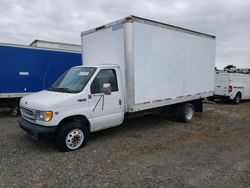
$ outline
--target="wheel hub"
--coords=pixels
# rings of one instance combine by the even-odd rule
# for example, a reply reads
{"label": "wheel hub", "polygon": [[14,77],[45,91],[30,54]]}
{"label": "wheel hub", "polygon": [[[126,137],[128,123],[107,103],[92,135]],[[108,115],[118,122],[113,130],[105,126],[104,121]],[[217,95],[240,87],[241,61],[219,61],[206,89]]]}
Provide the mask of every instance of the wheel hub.
{"label": "wheel hub", "polygon": [[193,109],[190,107],[188,107],[185,111],[186,118],[189,120],[192,119],[193,115]]}
{"label": "wheel hub", "polygon": [[74,129],[70,131],[66,137],[65,141],[68,148],[72,149],[76,149],[80,147],[84,139],[84,135],[81,129]]}

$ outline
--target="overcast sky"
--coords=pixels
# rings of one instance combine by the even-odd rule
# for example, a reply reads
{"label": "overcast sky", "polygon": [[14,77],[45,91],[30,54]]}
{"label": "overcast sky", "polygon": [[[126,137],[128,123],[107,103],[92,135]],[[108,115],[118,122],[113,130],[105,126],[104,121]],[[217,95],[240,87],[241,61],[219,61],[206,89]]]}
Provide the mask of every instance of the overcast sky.
{"label": "overcast sky", "polygon": [[210,34],[216,35],[217,39],[216,60],[216,66],[220,68],[232,63],[238,67],[250,67],[250,0],[151,0],[57,0],[0,0],[0,42],[7,43],[28,44],[35,39],[80,44],[80,32],[130,15],[135,15],[167,23]]}

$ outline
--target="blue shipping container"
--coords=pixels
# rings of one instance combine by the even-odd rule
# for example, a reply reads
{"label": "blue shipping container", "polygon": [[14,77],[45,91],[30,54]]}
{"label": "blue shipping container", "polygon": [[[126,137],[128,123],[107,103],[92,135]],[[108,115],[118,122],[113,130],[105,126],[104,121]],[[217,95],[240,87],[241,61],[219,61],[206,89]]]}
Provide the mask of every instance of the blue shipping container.
{"label": "blue shipping container", "polygon": [[10,45],[0,44],[0,98],[20,97],[24,95],[32,92],[36,92],[47,88],[51,86],[54,81],[64,72],[68,69],[74,66],[81,65],[82,63],[81,53],[80,52],[51,49],[24,46]]}
{"label": "blue shipping container", "polygon": [[68,69],[73,66],[81,65],[82,61],[80,52],[69,52],[54,50],[49,50],[38,48],[26,48],[11,46],[6,46],[0,45],[0,93],[13,93],[34,92],[42,90],[47,88],[64,72]]}

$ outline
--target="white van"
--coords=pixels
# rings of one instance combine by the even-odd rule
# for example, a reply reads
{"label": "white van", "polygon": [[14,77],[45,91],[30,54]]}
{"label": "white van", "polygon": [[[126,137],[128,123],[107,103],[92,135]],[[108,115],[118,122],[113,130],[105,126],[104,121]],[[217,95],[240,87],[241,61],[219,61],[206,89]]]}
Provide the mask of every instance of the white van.
{"label": "white van", "polygon": [[240,103],[240,101],[246,99],[250,99],[250,74],[241,73],[221,72],[217,72],[215,76],[215,89],[214,98],[226,99],[231,100],[236,104]]}

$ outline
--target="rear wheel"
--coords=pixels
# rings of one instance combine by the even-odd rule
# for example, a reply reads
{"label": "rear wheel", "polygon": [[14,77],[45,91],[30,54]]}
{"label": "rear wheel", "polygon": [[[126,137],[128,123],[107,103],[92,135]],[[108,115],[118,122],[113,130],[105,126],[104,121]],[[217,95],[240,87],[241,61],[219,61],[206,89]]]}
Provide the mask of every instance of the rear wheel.
{"label": "rear wheel", "polygon": [[179,118],[179,121],[186,123],[191,123],[192,120],[195,113],[194,107],[193,104],[189,103],[183,103],[185,104],[181,104],[179,107],[178,113],[179,115],[178,114]]}
{"label": "rear wheel", "polygon": [[57,134],[56,139],[56,144],[58,149],[63,152],[76,150],[86,145],[86,144],[88,140],[89,133],[87,127],[79,122],[69,122],[71,123],[67,123],[60,128]]}
{"label": "rear wheel", "polygon": [[234,103],[237,104],[239,104],[241,101],[241,94],[239,93],[237,93],[234,99]]}

